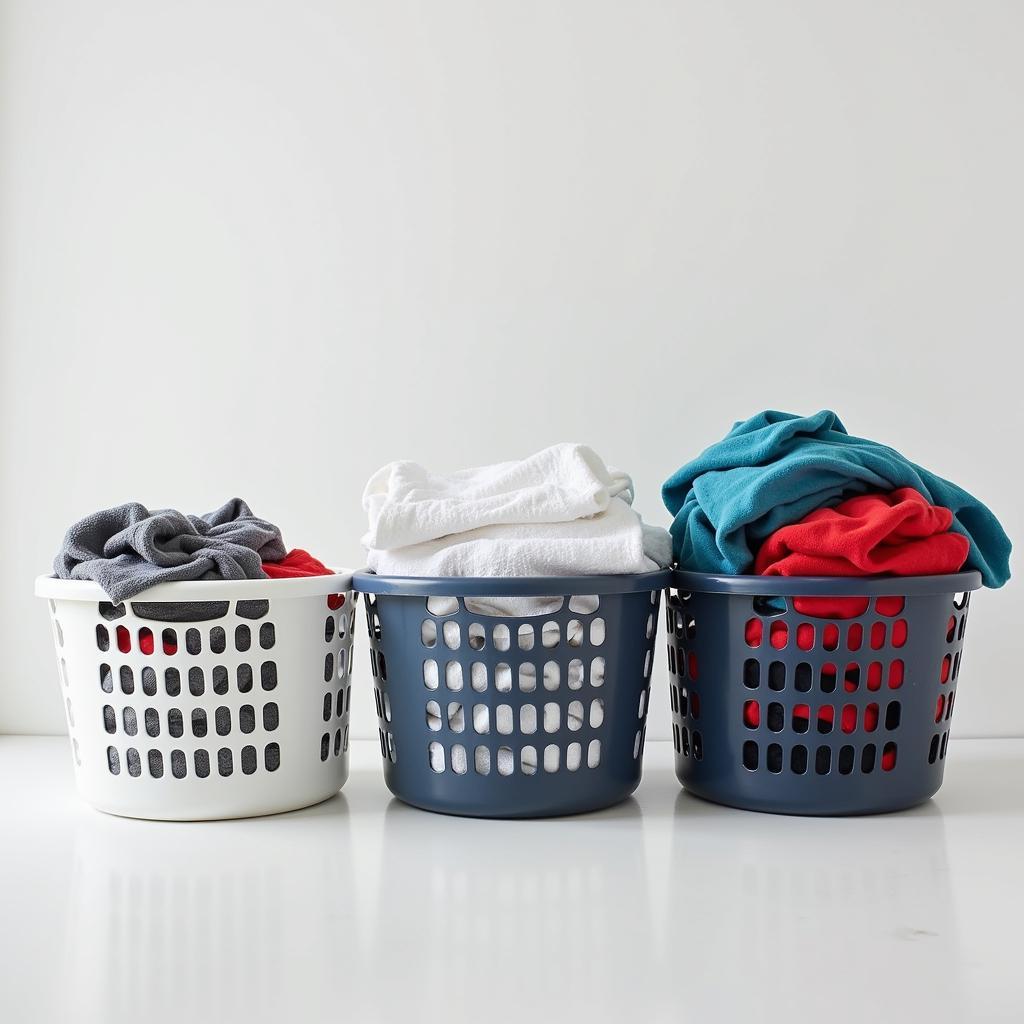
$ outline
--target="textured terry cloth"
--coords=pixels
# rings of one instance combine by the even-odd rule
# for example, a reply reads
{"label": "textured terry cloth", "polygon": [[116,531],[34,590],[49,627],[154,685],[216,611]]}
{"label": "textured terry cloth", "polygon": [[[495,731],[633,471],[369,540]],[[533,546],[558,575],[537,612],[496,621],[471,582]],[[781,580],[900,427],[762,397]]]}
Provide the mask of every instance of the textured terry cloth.
{"label": "textured terry cloth", "polygon": [[[935,575],[959,572],[969,553],[969,540],[963,535],[950,532],[953,516],[949,509],[930,505],[920,493],[909,487],[886,494],[859,495],[842,502],[834,508],[818,509],[794,524],[780,528],[763,543],[755,558],[754,570],[758,575],[855,577],[884,575],[895,576]],[[795,597],[795,611],[820,617],[849,618],[865,613],[869,600],[858,597]]]}
{"label": "textured terry cloth", "polygon": [[817,508],[832,506],[855,494],[913,487],[930,503],[952,511],[951,530],[968,538],[970,549],[965,568],[980,570],[985,586],[1000,587],[1009,577],[1010,541],[992,512],[966,491],[914,464],[893,449],[849,434],[834,412],[824,410],[806,418],[769,410],[735,425],[726,437],[676,472],[663,486],[663,501],[675,518],[671,528],[675,554],[681,567],[697,571],[732,574],[750,573],[754,563],[754,552],[779,528],[798,521]]}
{"label": "textured terry cloth", "polygon": [[254,516],[245,501],[235,498],[202,517],[189,516],[173,510],[150,511],[136,502],[94,513],[70,527],[53,564],[56,576],[66,579],[90,579],[98,583],[115,605],[158,583],[183,580],[265,578],[262,561],[279,561],[287,554],[279,529],[272,524]]}
{"label": "textured terry cloth", "polygon": [[304,577],[322,575],[332,575],[333,571],[309,553],[303,549],[291,549],[280,561],[263,563],[262,568],[267,578],[285,578]]}

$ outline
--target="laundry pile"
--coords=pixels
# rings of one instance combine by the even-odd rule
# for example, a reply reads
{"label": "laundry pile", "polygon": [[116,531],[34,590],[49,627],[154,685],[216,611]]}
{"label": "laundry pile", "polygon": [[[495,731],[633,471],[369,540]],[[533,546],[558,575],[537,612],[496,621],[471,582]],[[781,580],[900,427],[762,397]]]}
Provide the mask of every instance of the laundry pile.
{"label": "laundry pile", "polygon": [[139,503],[130,503],[96,512],[70,526],[54,562],[54,574],[61,579],[93,580],[99,584],[115,605],[159,583],[187,580],[224,580],[259,579],[331,574],[331,570],[302,549],[287,550],[278,526],[255,516],[244,500],[233,498],[215,510],[199,517],[172,510],[150,511]]}
{"label": "laundry pile", "polygon": [[[985,586],[1000,587],[1009,579],[1010,541],[992,511],[962,488],[914,464],[892,448],[849,434],[834,412],[824,410],[808,417],[768,410],[735,425],[726,436],[679,470],[663,485],[663,500],[674,518],[671,528],[675,556],[680,568],[707,573],[825,576],[927,575],[953,573],[963,569],[980,571]],[[794,602],[797,612],[825,617],[852,618],[866,611],[866,598],[800,598]]]}
{"label": "laundry pile", "polygon": [[[370,568],[382,575],[425,577],[507,577],[642,573],[667,566],[671,559],[671,541],[665,529],[647,526],[632,508],[634,493],[630,476],[609,468],[590,447],[562,442],[525,459],[459,471],[448,475],[434,474],[415,462],[393,462],[379,469],[368,481],[362,498],[369,528],[363,539]],[[531,614],[520,605],[517,614]]]}

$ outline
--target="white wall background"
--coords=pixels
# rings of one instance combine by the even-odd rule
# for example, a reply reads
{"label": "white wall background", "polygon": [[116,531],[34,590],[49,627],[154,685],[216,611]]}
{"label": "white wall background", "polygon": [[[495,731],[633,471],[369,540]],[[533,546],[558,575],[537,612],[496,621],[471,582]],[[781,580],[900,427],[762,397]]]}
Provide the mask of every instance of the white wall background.
{"label": "white wall background", "polygon": [[[361,483],[378,464],[404,456],[446,469],[525,454],[559,439],[583,440],[636,476],[642,513],[666,523],[657,488],[667,474],[739,419],[767,406],[802,411],[834,406],[853,430],[883,439],[984,497],[1018,538],[1024,524],[1020,457],[1024,142],[1021,130],[1023,5],[1015,2],[600,2],[208,2],[5,0],[0,7],[0,514],[2,521],[0,732],[63,730],[45,608],[30,595],[69,522],[95,508],[131,499],[201,512],[237,493],[284,527],[286,540],[342,564],[359,562]],[[976,596],[957,712],[959,734],[1024,734],[1024,693],[1017,652],[1024,606],[1014,585]],[[366,646],[359,653],[359,730],[372,733]],[[664,688],[650,735],[668,735]]]}

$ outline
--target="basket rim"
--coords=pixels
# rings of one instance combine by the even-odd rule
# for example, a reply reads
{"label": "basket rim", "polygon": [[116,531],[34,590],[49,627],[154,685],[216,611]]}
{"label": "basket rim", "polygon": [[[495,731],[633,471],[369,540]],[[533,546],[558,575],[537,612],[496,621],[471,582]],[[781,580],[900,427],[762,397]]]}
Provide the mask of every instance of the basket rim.
{"label": "basket rim", "polygon": [[485,577],[417,577],[378,575],[367,570],[353,574],[353,589],[358,593],[403,596],[495,597],[546,596],[570,596],[584,594],[623,594],[664,589],[671,580],[671,569],[663,569],[639,574],[511,577],[507,576]]}
{"label": "basket rim", "polygon": [[711,574],[674,569],[672,586],[688,592],[762,596],[824,596],[828,597],[851,596],[923,596],[975,591],[982,587],[981,572],[973,571],[931,576],[875,577],[771,576]]}
{"label": "basket rim", "polygon": [[[124,600],[130,602],[164,601],[171,602],[272,598],[295,598],[323,596],[352,590],[352,571],[348,569],[335,569],[332,575],[298,577],[231,580],[199,580],[164,582],[152,586]],[[35,579],[34,592],[37,597],[55,600],[103,602],[111,600],[98,583],[90,580],[68,580],[49,575],[40,575]]]}

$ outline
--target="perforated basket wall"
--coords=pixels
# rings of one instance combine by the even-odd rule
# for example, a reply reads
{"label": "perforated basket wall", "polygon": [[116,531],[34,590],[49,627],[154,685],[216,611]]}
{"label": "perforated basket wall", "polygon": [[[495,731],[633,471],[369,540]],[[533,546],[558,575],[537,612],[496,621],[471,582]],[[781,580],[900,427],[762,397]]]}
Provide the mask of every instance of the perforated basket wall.
{"label": "perforated basket wall", "polygon": [[335,794],[347,777],[351,652],[355,614],[349,574],[298,579],[166,583],[115,606],[94,583],[39,578],[35,592],[48,599],[78,788],[85,799],[101,810],[136,817],[164,819],[224,818],[272,813],[308,805]]}
{"label": "perforated basket wall", "polygon": [[[677,572],[666,602],[673,739],[677,775],[685,788],[702,797],[743,808],[784,813],[830,815],[884,812],[907,807],[928,799],[941,786],[971,591],[981,586],[979,574],[861,581],[754,577],[714,577]],[[851,618],[815,617],[797,609],[800,596],[858,598],[863,613]]]}
{"label": "perforated basket wall", "polygon": [[[607,806],[626,798],[639,784],[660,594],[669,574],[653,573],[639,576],[530,579],[400,579],[357,574],[354,587],[364,594],[381,750],[387,785],[397,797],[428,810],[483,817],[532,817],[575,813]],[[552,596],[543,615],[488,614],[482,609],[500,599],[506,612],[516,607],[505,602]]]}

